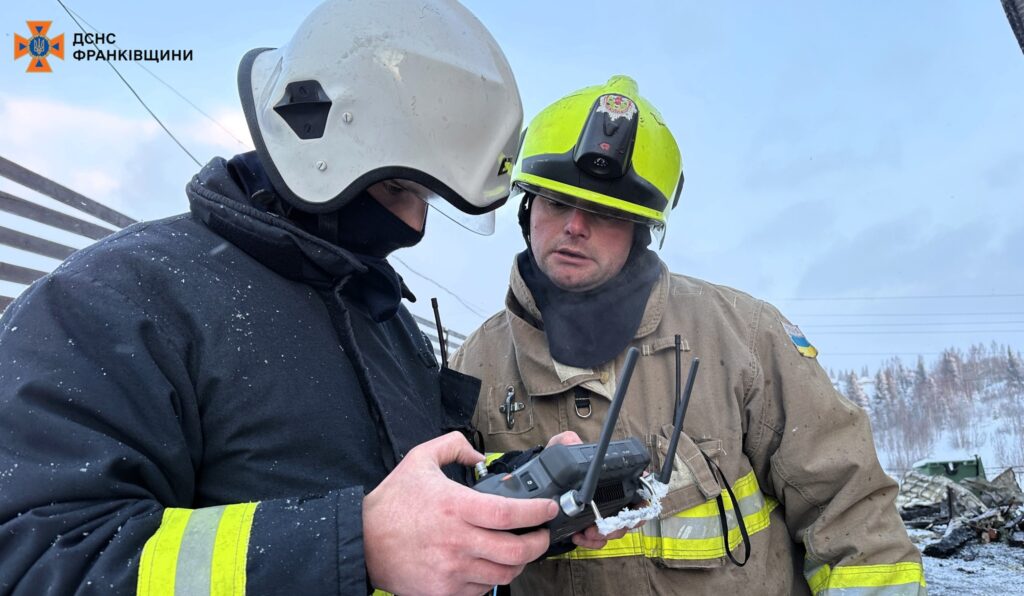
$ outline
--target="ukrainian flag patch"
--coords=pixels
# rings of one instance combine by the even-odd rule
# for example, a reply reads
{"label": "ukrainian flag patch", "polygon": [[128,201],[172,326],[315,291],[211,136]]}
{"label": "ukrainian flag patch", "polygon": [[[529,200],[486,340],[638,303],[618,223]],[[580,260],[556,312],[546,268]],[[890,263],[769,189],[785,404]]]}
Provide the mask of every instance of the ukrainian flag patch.
{"label": "ukrainian flag patch", "polygon": [[810,358],[814,358],[818,355],[818,351],[807,339],[798,326],[782,321],[782,323],[786,332],[801,355]]}

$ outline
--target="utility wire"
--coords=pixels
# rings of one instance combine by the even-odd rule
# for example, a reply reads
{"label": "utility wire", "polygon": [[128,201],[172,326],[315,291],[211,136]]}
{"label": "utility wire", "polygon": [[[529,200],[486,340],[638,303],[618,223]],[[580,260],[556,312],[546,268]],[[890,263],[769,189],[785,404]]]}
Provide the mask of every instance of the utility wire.
{"label": "utility wire", "polygon": [[[882,296],[844,297],[801,297],[783,298],[778,301],[852,301],[977,298],[1024,298],[1024,294],[965,294],[959,295]],[[1014,312],[996,313],[890,313],[868,314],[809,314],[800,316],[875,317],[963,316],[1019,315],[1024,313]],[[112,70],[165,132],[198,166],[203,165],[175,136],[145,102],[131,85],[111,62],[107,61]],[[1024,330],[962,330],[936,331],[818,331],[828,335],[881,334],[984,333],[996,332],[1003,333],[1020,333]],[[172,86],[143,65],[136,64],[169,89],[194,109],[221,129],[242,146],[249,148],[247,144]],[[419,272],[397,257],[392,257],[412,273],[439,287],[480,318],[487,318],[484,314],[439,282]],[[967,323],[904,323],[900,324],[806,325],[804,327],[848,327],[954,325]],[[98,30],[66,6],[62,0],[57,1],[82,32],[86,33],[83,23],[94,31]],[[832,356],[869,356],[886,354],[836,353]],[[977,322],[981,324],[1017,324],[1021,321],[1003,322]],[[100,50],[94,42],[93,47]]]}
{"label": "utility wire", "polygon": [[898,335],[925,334],[929,334],[978,333],[999,334],[1024,333],[1024,329],[975,329],[971,330],[942,330],[920,331],[816,331],[815,335],[877,335],[881,334]]}
{"label": "utility wire", "polygon": [[[244,147],[249,148],[249,144],[235,136],[230,130],[203,110],[181,93],[173,86],[165,81],[145,66],[140,61],[135,61],[136,65],[152,76],[155,79],[164,85],[190,106],[221,129],[238,143]],[[75,11],[69,11],[77,18],[95,32],[100,31],[83,18]],[[115,43],[114,47],[120,49]]]}
{"label": "utility wire", "polygon": [[987,325],[1009,325],[1024,324],[1024,321],[1018,320],[1013,321],[974,321],[952,322],[922,322],[900,323],[849,323],[851,324],[814,323],[802,325],[803,328],[811,328],[818,329],[827,328],[874,327],[922,327],[935,326],[958,325],[976,325],[980,324]]}
{"label": "utility wire", "polygon": [[[183,151],[195,162],[197,166],[202,167],[202,165],[173,134],[156,115],[142,99],[131,85],[114,65],[109,60],[105,60],[106,63],[117,75],[151,116],[179,147]],[[62,0],[56,0],[84,34],[87,32],[67,7]],[[96,43],[92,43],[93,47],[100,51]]]}
{"label": "utility wire", "polygon": [[899,356],[938,356],[942,354],[937,352],[897,352],[875,353],[843,353],[839,352],[835,353],[829,352],[822,355],[830,357],[835,356],[880,356],[884,357]]}
{"label": "utility wire", "polygon": [[937,317],[948,316],[1019,316],[1024,315],[1024,312],[999,312],[977,313],[965,312],[967,313],[816,313],[794,314],[791,318],[816,317],[922,317],[933,316]]}
{"label": "utility wire", "polygon": [[452,291],[442,284],[431,278],[421,273],[414,269],[397,256],[393,255],[389,258],[393,259],[402,265],[411,272],[421,278],[437,286],[456,299],[459,303],[482,319],[487,319],[486,315],[482,313],[464,300],[459,295]]}
{"label": "utility wire", "polygon": [[883,300],[902,300],[925,299],[952,299],[975,298],[1017,298],[1024,297],[1024,294],[1003,294],[996,293],[992,294],[933,295],[901,296],[871,296],[849,297],[794,297],[777,299],[777,301],[858,301]]}
{"label": "utility wire", "polygon": [[[150,108],[145,103],[135,90],[108,59],[108,64],[132,93],[142,106],[175,142],[188,157],[195,162],[197,166],[203,166],[171,132]],[[485,314],[464,300],[457,294],[443,285],[413,268],[409,264],[397,257],[392,257],[409,270],[452,296],[473,313],[482,318],[486,318]],[[141,65],[136,65],[165,85],[197,111],[219,127],[234,139],[244,146],[250,146],[234,135],[222,125],[205,112],[171,85]],[[65,10],[82,32],[86,33],[83,23],[94,31],[99,31],[83,18],[69,8],[60,0],[56,2]],[[99,52],[99,47],[95,44],[91,45]],[[82,23],[78,22],[80,18]]]}

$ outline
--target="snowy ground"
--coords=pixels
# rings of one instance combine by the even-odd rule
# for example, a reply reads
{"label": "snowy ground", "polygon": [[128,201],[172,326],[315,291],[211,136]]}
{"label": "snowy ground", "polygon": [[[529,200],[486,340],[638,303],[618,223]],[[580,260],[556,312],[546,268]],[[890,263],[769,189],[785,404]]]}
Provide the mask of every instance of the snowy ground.
{"label": "snowy ground", "polygon": [[974,544],[965,546],[957,558],[943,559],[924,557],[925,572],[929,596],[939,596],[984,594],[988,595],[1003,594],[1024,594],[1024,548],[1011,547],[1001,543],[984,545]]}
{"label": "snowy ground", "polygon": [[[965,546],[956,557],[945,559],[923,557],[929,596],[1024,594],[1024,548],[1011,547],[1002,543],[983,544],[973,543]],[[923,549],[924,544],[938,538],[936,534],[923,530],[909,530],[914,541]]]}

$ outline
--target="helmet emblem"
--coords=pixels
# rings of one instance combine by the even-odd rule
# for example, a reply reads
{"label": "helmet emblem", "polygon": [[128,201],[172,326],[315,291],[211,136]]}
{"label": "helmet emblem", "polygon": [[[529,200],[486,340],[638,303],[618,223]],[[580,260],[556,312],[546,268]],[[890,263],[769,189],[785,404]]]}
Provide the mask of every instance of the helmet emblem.
{"label": "helmet emblem", "polygon": [[609,94],[600,97],[596,111],[608,114],[612,121],[622,117],[628,120],[632,120],[633,116],[638,112],[635,103],[630,99],[621,95]]}

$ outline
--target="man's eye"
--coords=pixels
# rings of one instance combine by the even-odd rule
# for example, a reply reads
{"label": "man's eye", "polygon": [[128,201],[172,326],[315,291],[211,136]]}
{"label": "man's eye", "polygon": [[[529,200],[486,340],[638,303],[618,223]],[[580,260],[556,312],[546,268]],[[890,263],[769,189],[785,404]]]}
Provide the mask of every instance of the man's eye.
{"label": "man's eye", "polygon": [[567,208],[567,206],[559,202],[549,199],[545,199],[546,204],[550,209],[557,210],[562,210]]}
{"label": "man's eye", "polygon": [[384,189],[390,194],[397,195],[403,193],[406,189],[400,185],[392,181],[388,180],[383,182]]}

